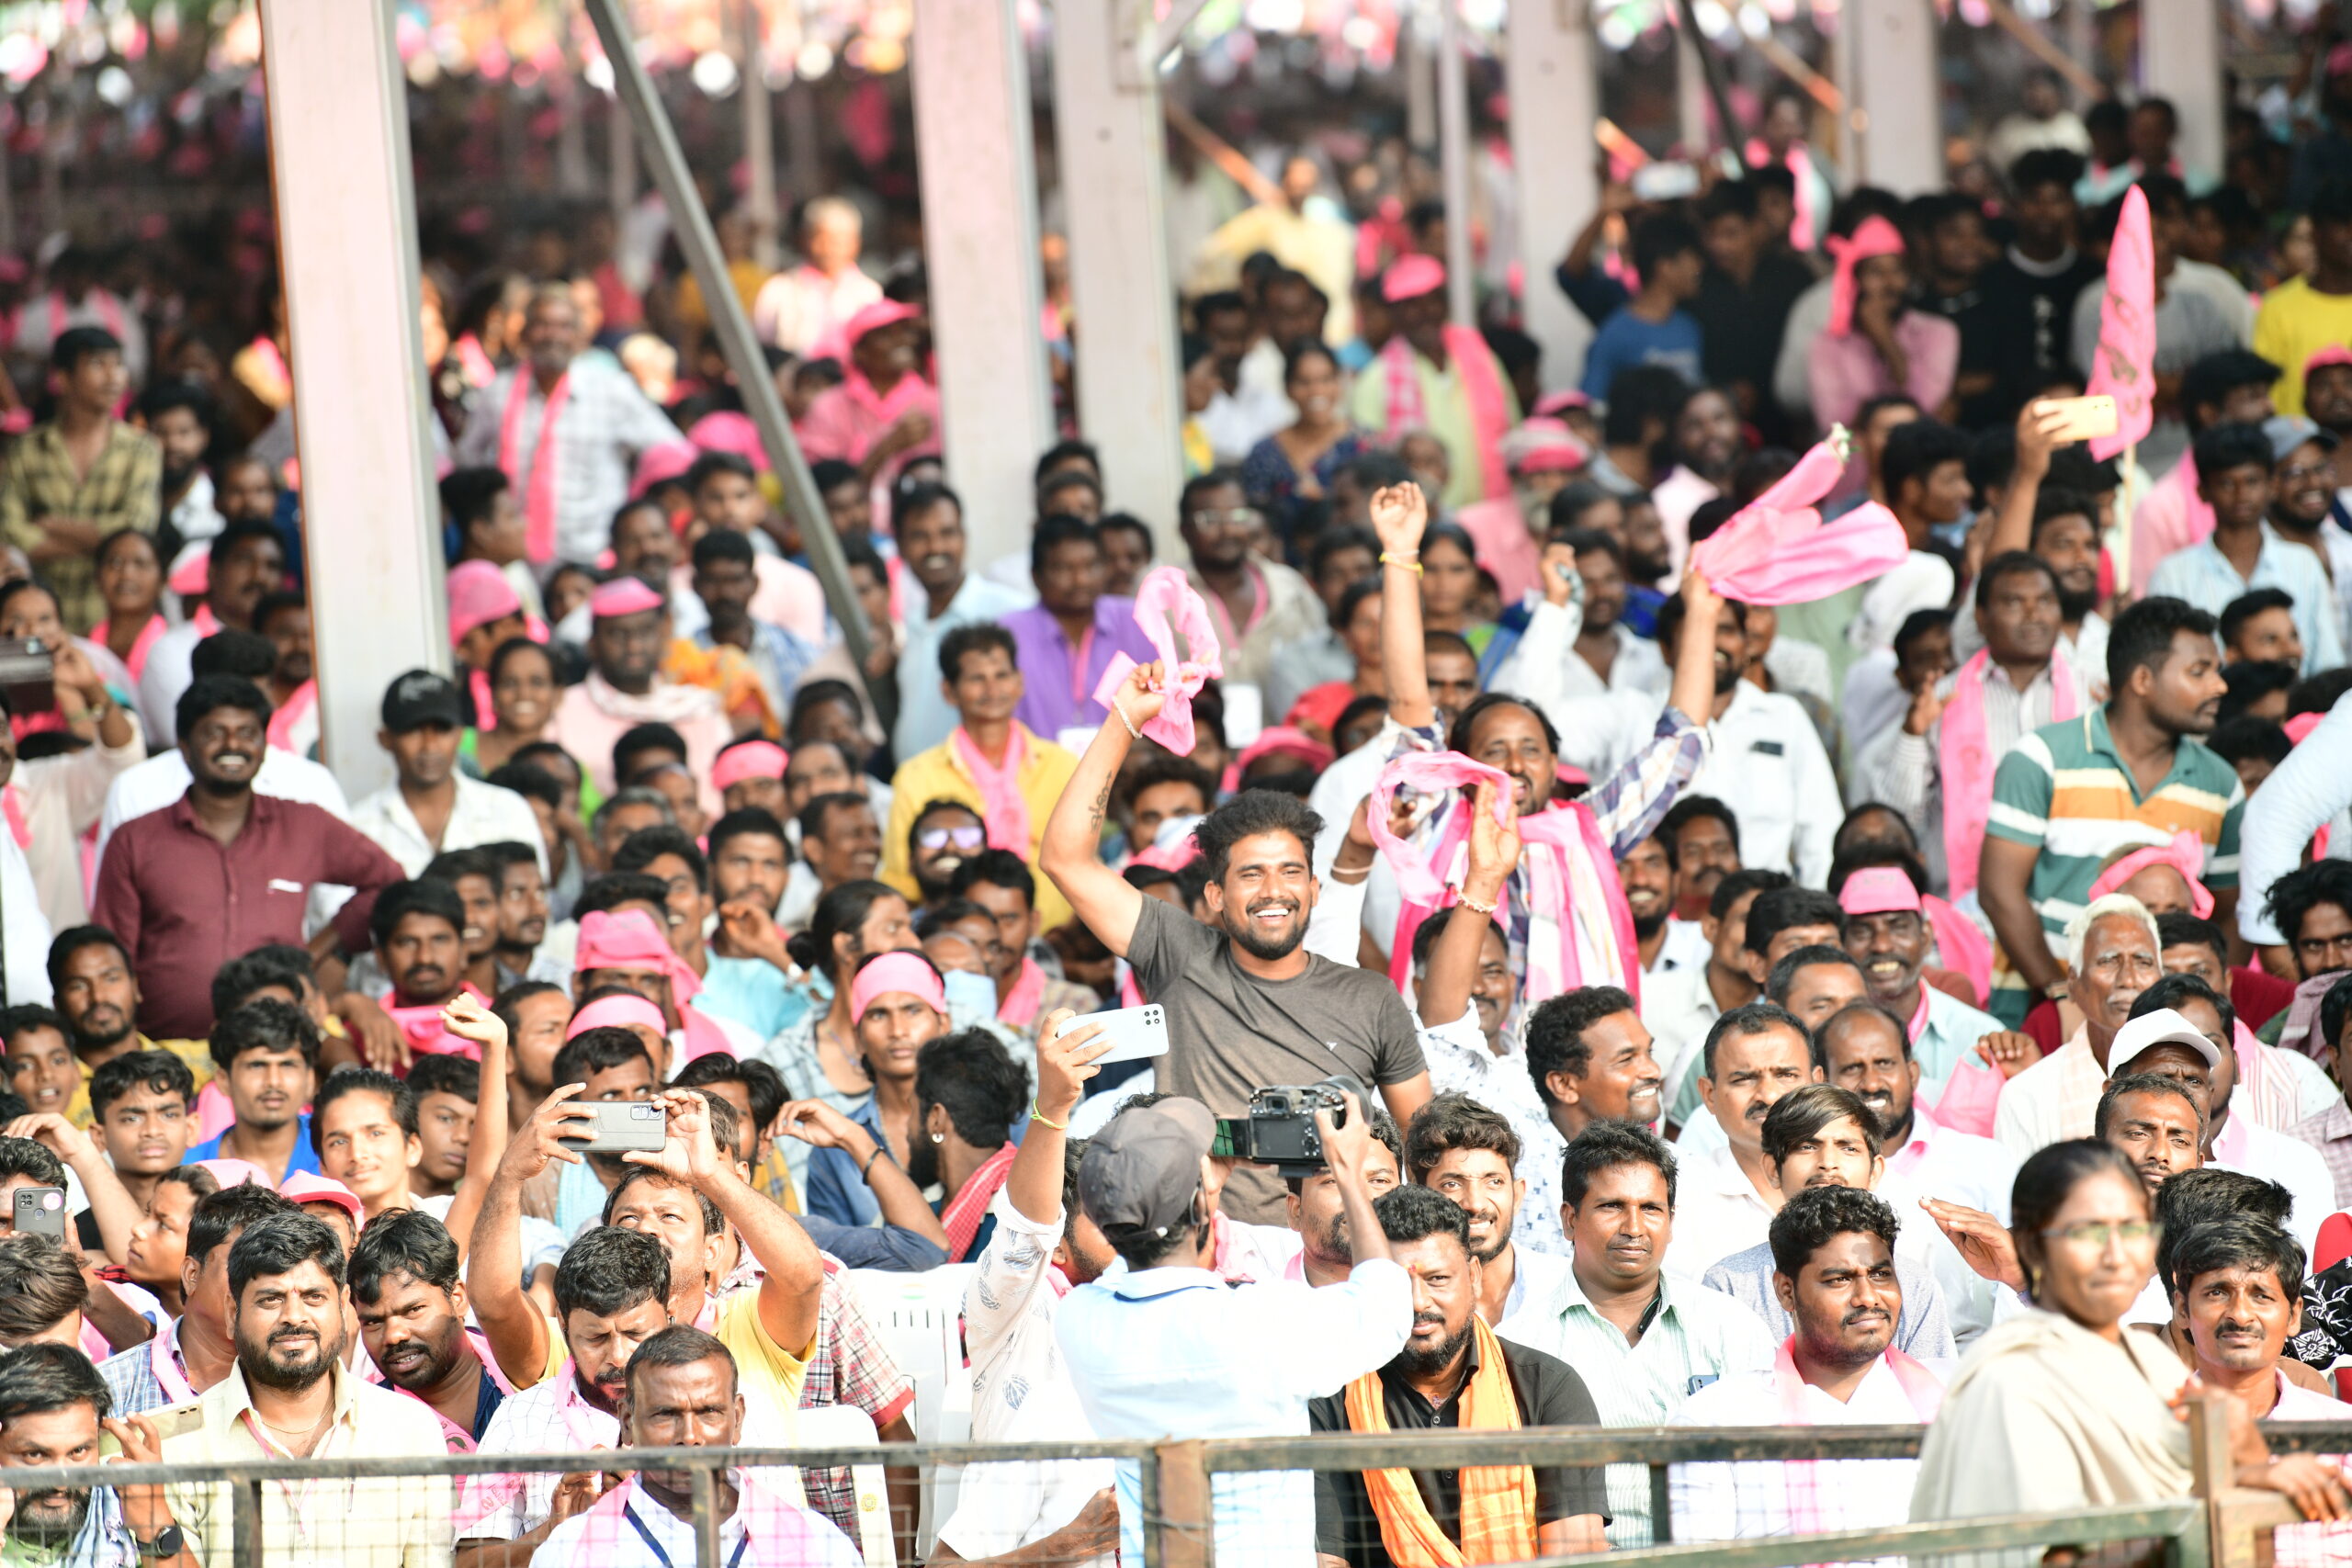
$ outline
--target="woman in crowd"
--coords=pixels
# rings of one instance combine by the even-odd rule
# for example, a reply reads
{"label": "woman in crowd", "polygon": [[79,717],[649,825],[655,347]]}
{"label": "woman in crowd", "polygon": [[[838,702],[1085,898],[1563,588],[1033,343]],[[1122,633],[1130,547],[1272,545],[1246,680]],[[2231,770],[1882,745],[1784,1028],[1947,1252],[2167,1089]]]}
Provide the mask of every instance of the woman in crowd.
{"label": "woman in crowd", "polygon": [[160,608],[165,581],[154,537],[132,528],[122,528],[100,542],[96,558],[96,581],[108,615],[93,629],[92,637],[119,661],[134,685],[143,671],[148,652],[168,628]]}
{"label": "woman in crowd", "polygon": [[1345,379],[1333,352],[1319,341],[1306,340],[1290,346],[1285,355],[1284,392],[1299,414],[1291,425],[1259,442],[1246,456],[1241,469],[1244,487],[1252,503],[1262,511],[1292,558],[1304,559],[1306,547],[1328,513],[1329,487],[1341,468],[1364,449],[1364,437],[1350,423],[1345,409]]}
{"label": "woman in crowd", "polygon": [[1352,679],[1330,681],[1312,688],[1294,699],[1284,711],[1283,722],[1302,728],[1321,739],[1329,739],[1341,715],[1358,698],[1385,696],[1385,678],[1381,654],[1381,584],[1376,575],[1354,582],[1342,592],[1330,614],[1331,627],[1355,662]]}
{"label": "woman in crowd", "polygon": [[[819,897],[806,929],[789,938],[788,956],[807,976],[797,986],[810,1004],[803,1016],[776,1033],[760,1055],[778,1071],[792,1101],[818,1100],[848,1116],[869,1100],[873,1089],[853,1012],[850,979],[868,954],[919,948],[907,899],[883,883],[855,880],[835,887]],[[808,1161],[806,1147],[792,1142],[785,1145],[796,1183],[806,1190]]]}
{"label": "woman in crowd", "polygon": [[123,662],[104,645],[66,632],[54,594],[28,579],[0,583],[0,640],[11,644],[36,643],[53,657],[54,705],[46,711],[16,713],[9,722],[20,745],[28,735],[48,731],[69,731],[83,742],[98,739],[99,715],[87,694],[99,688],[115,706],[130,709],[137,685]]}
{"label": "woman in crowd", "polygon": [[[2127,1156],[2106,1143],[2086,1139],[2049,1145],[2025,1160],[2013,1185],[2011,1235],[2035,1310],[1989,1330],[1963,1360],[1925,1440],[1912,1508],[1915,1522],[2044,1512],[2187,1497],[2192,1489],[2188,1430],[2178,1407],[2188,1371],[2160,1338],[2127,1330],[2122,1319],[2153,1275],[2157,1239],[2149,1196]],[[2238,1484],[2284,1493],[2311,1518],[2342,1518],[2347,1511],[2345,1489],[2334,1468],[2304,1455],[2273,1458],[2242,1407],[2231,1427]],[[1967,1568],[2030,1568],[2044,1555],[2031,1547],[1951,1559]],[[2099,1556],[2139,1562],[2111,1547]]]}
{"label": "woman in crowd", "polygon": [[1421,618],[1424,630],[1453,632],[1469,642],[1474,651],[1482,654],[1496,630],[1495,624],[1479,618],[1476,608],[1482,587],[1474,542],[1466,530],[1449,523],[1432,523],[1424,532],[1419,546]]}
{"label": "woman in crowd", "polygon": [[[460,761],[474,777],[484,777],[506,764],[523,749],[544,739],[561,692],[553,659],[544,646],[526,637],[511,637],[493,650],[487,668],[495,728],[468,730],[460,742]],[[582,810],[593,815],[594,803],[583,800]]]}

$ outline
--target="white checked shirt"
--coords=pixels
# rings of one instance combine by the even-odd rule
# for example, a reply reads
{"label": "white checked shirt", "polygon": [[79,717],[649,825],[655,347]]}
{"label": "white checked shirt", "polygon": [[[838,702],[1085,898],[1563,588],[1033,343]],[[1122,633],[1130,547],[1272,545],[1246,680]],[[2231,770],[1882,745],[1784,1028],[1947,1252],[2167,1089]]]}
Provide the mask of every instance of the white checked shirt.
{"label": "white checked shirt", "polygon": [[[558,1372],[506,1398],[493,1414],[477,1446],[480,1454],[581,1452],[620,1445],[616,1416],[594,1407],[580,1394],[572,1365],[567,1361]],[[551,1515],[553,1495],[562,1477],[556,1472],[530,1472],[509,1475],[472,1474],[461,1480],[457,1517],[457,1539],[510,1540],[545,1523]]]}
{"label": "white checked shirt", "polygon": [[[557,451],[553,467],[557,558],[591,565],[607,546],[612,514],[628,497],[636,459],[650,448],[684,441],[683,434],[609,355],[593,352],[574,358],[568,371],[568,390],[556,424]],[[526,398],[516,439],[516,472],[508,475],[519,502],[527,491],[545,418],[546,400],[526,366],[504,370],[484,392],[458,442],[455,457],[459,466],[500,466],[507,405],[519,385]]]}
{"label": "white checked shirt", "polygon": [[532,848],[546,874],[544,840],[528,800],[513,791],[469,778],[460,773],[451,775],[457,795],[438,847],[424,833],[396,782],[384,786],[353,806],[349,823],[386,851],[410,878],[417,877],[438,853],[504,841],[521,842]]}
{"label": "white checked shirt", "polygon": [[[1498,1038],[1504,1053],[1498,1055],[1488,1044],[1473,1001],[1454,1022],[1437,1025],[1419,1024],[1418,1032],[1434,1093],[1460,1092],[1516,1121],[1526,1115],[1543,1114],[1522,1049],[1512,1032],[1506,1028]],[[1353,940],[1355,921],[1345,934]]]}
{"label": "white checked shirt", "polygon": [[1561,1222],[1561,1177],[1566,1140],[1544,1111],[1511,1115],[1512,1123],[1521,1141],[1521,1153],[1514,1174],[1526,1184],[1513,1225],[1513,1239],[1522,1253],[1532,1250],[1565,1258],[1572,1252]]}
{"label": "white checked shirt", "polygon": [[[1604,1427],[1661,1426],[1698,1388],[1736,1372],[1770,1371],[1776,1350],[1768,1333],[1753,1313],[1733,1299],[1668,1273],[1660,1276],[1661,1306],[1637,1344],[1628,1345],[1623,1331],[1594,1310],[1571,1271],[1561,1280],[1550,1312],[1527,1311],[1511,1319],[1510,1338],[1568,1363],[1585,1382]],[[1629,1464],[1608,1466],[1609,1524],[1606,1534],[1611,1546],[1622,1551],[1651,1544],[1653,1538],[1647,1467]]]}

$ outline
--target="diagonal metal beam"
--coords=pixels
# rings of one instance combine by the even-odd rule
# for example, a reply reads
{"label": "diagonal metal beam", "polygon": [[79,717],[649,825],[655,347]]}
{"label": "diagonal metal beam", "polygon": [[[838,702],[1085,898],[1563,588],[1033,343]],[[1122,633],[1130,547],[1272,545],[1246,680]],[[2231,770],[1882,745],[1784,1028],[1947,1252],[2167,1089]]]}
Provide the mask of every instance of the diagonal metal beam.
{"label": "diagonal metal beam", "polygon": [[672,219],[674,233],[709,310],[722,353],[775,471],[781,479],[786,510],[797,525],[834,618],[842,630],[862,686],[874,638],[847,577],[845,558],[781,402],[747,312],[732,287],[716,235],[669,118],[634,47],[617,0],[582,0],[613,70],[615,88]]}

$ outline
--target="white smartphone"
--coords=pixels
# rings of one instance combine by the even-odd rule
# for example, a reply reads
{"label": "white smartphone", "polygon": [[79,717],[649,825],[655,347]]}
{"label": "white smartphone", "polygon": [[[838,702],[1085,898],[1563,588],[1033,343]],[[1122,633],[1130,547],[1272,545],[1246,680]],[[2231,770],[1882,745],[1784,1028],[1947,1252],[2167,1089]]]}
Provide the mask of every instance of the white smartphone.
{"label": "white smartphone", "polygon": [[1076,1030],[1091,1025],[1101,1026],[1102,1037],[1110,1041],[1113,1048],[1095,1061],[1097,1066],[1165,1055],[1170,1049],[1164,1008],[1153,1002],[1137,1008],[1108,1010],[1074,1017],[1056,1034],[1057,1039]]}

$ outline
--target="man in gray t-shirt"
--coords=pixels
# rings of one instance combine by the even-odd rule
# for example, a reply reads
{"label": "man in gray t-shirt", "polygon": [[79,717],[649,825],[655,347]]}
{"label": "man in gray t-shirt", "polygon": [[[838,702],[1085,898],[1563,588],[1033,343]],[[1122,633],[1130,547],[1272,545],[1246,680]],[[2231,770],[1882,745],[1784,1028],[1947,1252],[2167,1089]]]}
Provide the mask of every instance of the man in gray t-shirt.
{"label": "man in gray t-shirt", "polygon": [[[1251,1091],[1265,1087],[1310,1084],[1342,1071],[1374,1089],[1401,1128],[1432,1092],[1411,1016],[1385,975],[1340,964],[1307,953],[1302,946],[1318,891],[1310,855],[1321,819],[1296,797],[1262,790],[1246,792],[1202,820],[1195,833],[1211,880],[1204,895],[1212,924],[1204,925],[1134,887],[1102,863],[1096,849],[1109,792],[1136,728],[1159,714],[1163,698],[1148,687],[1160,674],[1157,664],[1139,669],[1117,693],[1117,708],[1091,743],[1046,827],[1039,864],[1111,953],[1129,959],[1146,997],[1167,1009],[1171,1051],[1157,1068],[1159,1089],[1200,1099],[1220,1116],[1244,1115]],[[1219,1206],[1236,1220],[1283,1224],[1281,1186],[1268,1171],[1243,1166],[1227,1181]]]}

